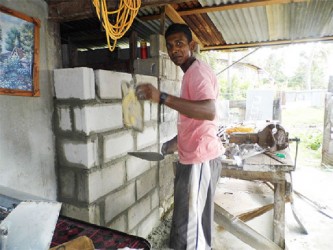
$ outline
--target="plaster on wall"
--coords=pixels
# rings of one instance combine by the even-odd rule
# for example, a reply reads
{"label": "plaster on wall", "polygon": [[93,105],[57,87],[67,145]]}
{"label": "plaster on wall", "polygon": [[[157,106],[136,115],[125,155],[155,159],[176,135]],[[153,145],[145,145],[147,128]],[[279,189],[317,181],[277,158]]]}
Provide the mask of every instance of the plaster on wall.
{"label": "plaster on wall", "polygon": [[47,15],[48,11],[46,2],[42,0],[1,0],[0,4],[12,9],[33,17],[39,18],[41,22],[40,33],[40,46],[39,81],[41,93],[41,97],[28,97],[0,95],[0,173],[0,184],[4,186],[38,196],[44,198],[55,200],[57,196],[55,164],[54,139],[52,129],[53,97],[53,88],[51,70],[56,67],[58,60],[57,50],[55,49],[56,41],[52,40],[57,32],[57,27],[53,26],[47,20]]}

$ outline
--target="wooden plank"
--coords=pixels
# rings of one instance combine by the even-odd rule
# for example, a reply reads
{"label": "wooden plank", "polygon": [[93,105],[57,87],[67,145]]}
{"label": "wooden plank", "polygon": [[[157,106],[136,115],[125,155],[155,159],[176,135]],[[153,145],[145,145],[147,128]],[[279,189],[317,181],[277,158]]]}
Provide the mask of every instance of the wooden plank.
{"label": "wooden plank", "polygon": [[245,48],[258,47],[269,46],[284,45],[288,45],[300,43],[316,42],[321,41],[331,41],[333,40],[333,36],[326,36],[324,37],[317,37],[300,39],[288,40],[270,41],[268,42],[252,43],[232,44],[228,45],[222,44],[224,45],[210,46],[202,47],[201,49],[202,51],[209,50],[225,50],[236,49]]}
{"label": "wooden plank", "polygon": [[256,249],[281,249],[280,247],[269,239],[260,234],[236,217],[232,215],[227,211],[218,205],[216,203],[214,209],[214,214],[215,222],[223,227],[238,238],[252,247]]}
{"label": "wooden plank", "polygon": [[[71,21],[91,18],[96,16],[95,8],[92,3],[92,0],[82,0],[78,1],[68,0],[48,0],[49,12],[49,19],[60,22]],[[184,2],[188,2],[191,0],[183,0],[185,1],[177,0],[141,0],[141,7],[150,6],[161,6],[167,4]],[[115,9],[117,5],[118,1],[116,0],[108,0],[107,3],[108,9]]]}
{"label": "wooden plank", "polygon": [[231,168],[227,168],[223,167],[221,173],[220,177],[227,177],[239,179],[248,180],[253,180],[270,181],[274,183],[284,181],[285,177],[284,176],[284,172],[261,172],[249,171],[245,171],[241,169]]}

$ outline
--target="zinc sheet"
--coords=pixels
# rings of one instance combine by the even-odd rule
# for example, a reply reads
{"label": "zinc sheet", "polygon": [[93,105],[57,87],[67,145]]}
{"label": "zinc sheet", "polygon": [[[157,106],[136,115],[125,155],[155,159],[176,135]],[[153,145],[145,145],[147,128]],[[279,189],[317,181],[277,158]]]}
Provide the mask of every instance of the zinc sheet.
{"label": "zinc sheet", "polygon": [[[243,8],[222,11],[210,12],[208,14],[215,26],[221,33],[227,44],[237,44],[250,43],[265,42],[283,40],[289,40],[324,37],[333,35],[333,0],[313,0],[311,1],[296,2],[273,4],[264,6]],[[221,6],[219,5],[228,4],[251,2],[246,0],[198,0],[203,7]]]}

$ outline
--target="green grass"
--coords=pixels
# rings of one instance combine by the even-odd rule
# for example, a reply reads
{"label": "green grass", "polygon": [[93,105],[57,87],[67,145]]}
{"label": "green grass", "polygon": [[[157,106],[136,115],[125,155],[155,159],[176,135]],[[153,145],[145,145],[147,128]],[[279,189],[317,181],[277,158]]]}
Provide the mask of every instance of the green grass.
{"label": "green grass", "polygon": [[[289,138],[297,137],[301,140],[299,144],[297,159],[297,166],[308,166],[319,167],[321,163],[322,151],[323,128],[324,116],[324,107],[319,108],[300,106],[288,106],[282,110],[282,120],[281,124],[286,130],[289,134]],[[290,144],[291,153],[295,156],[295,151],[296,147],[295,142]]]}

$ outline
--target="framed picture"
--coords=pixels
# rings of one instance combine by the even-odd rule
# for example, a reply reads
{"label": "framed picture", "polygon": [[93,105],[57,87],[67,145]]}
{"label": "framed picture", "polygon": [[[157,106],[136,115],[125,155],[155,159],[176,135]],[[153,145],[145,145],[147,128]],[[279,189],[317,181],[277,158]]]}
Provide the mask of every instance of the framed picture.
{"label": "framed picture", "polygon": [[40,96],[39,83],[39,35],[40,23],[39,19],[31,17],[19,12],[12,10],[0,5],[0,94],[24,96]]}

